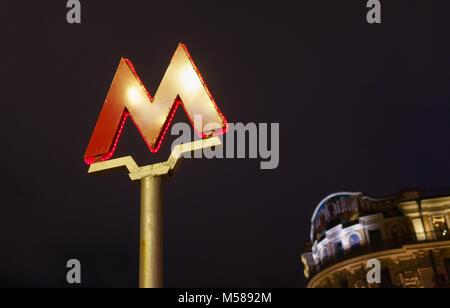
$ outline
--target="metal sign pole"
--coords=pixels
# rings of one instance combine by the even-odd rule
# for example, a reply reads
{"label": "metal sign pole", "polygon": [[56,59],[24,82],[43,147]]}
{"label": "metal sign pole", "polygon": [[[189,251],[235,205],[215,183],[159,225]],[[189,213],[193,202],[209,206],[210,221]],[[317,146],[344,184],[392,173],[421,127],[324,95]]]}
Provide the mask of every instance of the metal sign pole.
{"label": "metal sign pole", "polygon": [[162,177],[158,176],[155,177],[149,176],[141,179],[141,203],[140,236],[140,258],[139,281],[140,288],[163,288],[163,219],[162,196]]}
{"label": "metal sign pole", "polygon": [[211,147],[220,146],[222,143],[218,137],[212,137],[210,138],[176,146],[173,150],[169,158],[166,162],[156,164],[143,167],[139,167],[130,156],[92,164],[88,172],[91,174],[99,174],[126,169],[132,181],[140,181],[141,189],[140,249],[140,257],[139,284],[140,288],[163,288],[163,218],[162,195],[162,186],[163,180],[172,176],[176,173],[180,166],[184,153],[192,152]]}

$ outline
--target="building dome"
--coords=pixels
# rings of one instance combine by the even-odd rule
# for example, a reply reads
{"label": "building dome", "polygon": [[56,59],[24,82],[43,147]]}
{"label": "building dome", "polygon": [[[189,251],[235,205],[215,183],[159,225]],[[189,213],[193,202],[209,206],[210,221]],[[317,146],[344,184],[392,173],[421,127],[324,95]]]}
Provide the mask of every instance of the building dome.
{"label": "building dome", "polygon": [[360,217],[378,213],[391,217],[400,215],[398,207],[398,196],[381,199],[374,199],[366,196],[362,193],[358,192],[340,192],[328,196],[319,203],[314,212],[311,222],[311,243],[320,240],[325,236],[327,231],[339,225],[350,225],[358,221]]}
{"label": "building dome", "polygon": [[308,287],[370,287],[365,277],[367,260],[378,259],[383,265],[384,285],[394,287],[416,287],[433,286],[437,280],[442,284],[450,278],[450,197],[437,197],[423,198],[418,190],[404,191],[397,195],[383,198],[371,198],[359,192],[342,192],[329,195],[318,204],[312,216],[311,223],[310,242],[306,245],[302,258],[305,268],[305,276],[308,280]]}

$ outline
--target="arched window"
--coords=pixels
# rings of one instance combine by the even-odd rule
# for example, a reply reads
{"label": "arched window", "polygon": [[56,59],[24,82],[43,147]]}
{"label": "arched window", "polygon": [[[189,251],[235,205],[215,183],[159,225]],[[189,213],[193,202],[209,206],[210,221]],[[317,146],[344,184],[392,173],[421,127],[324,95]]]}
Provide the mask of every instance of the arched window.
{"label": "arched window", "polygon": [[329,259],[329,253],[327,248],[325,247],[324,246],[320,252],[320,260],[322,263],[326,263]]}
{"label": "arched window", "polygon": [[358,250],[361,246],[361,239],[359,234],[355,233],[353,233],[349,238],[349,245],[352,250]]}

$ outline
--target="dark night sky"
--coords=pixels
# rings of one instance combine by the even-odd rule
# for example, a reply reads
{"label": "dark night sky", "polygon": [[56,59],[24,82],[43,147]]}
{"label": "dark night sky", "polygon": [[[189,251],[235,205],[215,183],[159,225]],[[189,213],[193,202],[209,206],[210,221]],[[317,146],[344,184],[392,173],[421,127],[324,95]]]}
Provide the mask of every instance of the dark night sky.
{"label": "dark night sky", "polygon": [[[281,127],[281,162],[278,170],[260,171],[258,160],[185,160],[178,174],[164,184],[165,262],[165,285],[171,287],[302,287],[302,269],[300,257],[304,241],[308,239],[310,217],[317,203],[328,194],[339,191],[362,191],[374,197],[395,194],[401,189],[413,187],[430,188],[450,186],[449,102],[450,98],[449,1],[383,1],[383,25],[368,25],[365,19],[365,1],[275,1],[265,4],[259,1],[83,1],[81,26],[66,24],[66,1],[3,1],[0,13],[2,73],[0,98],[3,108],[1,161],[0,286],[65,287],[66,260],[77,257],[83,264],[83,287],[136,287],[138,283],[139,227],[139,188],[123,173],[99,177],[88,177],[83,155],[121,56],[132,60],[144,84],[154,93],[179,42],[185,43],[221,110],[230,122],[279,122]],[[133,154],[140,165],[167,159],[171,138],[167,138],[159,155],[152,155],[130,121],[121,139],[115,157]],[[175,121],[187,121],[187,116],[179,109]]]}

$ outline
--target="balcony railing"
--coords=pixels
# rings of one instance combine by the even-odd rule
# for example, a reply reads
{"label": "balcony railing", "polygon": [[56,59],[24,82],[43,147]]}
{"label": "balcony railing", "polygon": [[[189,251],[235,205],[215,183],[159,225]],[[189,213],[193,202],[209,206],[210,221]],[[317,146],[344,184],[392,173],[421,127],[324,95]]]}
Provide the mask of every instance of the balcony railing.
{"label": "balcony railing", "polygon": [[402,236],[385,238],[378,240],[379,241],[372,239],[370,244],[362,246],[355,247],[349,250],[344,251],[341,255],[337,254],[322,262],[317,266],[310,269],[310,279],[320,272],[334,265],[349,259],[372,253],[388,250],[400,248],[405,245],[439,241],[445,241],[450,240],[450,235],[449,231],[444,231],[442,232],[437,232],[415,233],[407,234]]}

